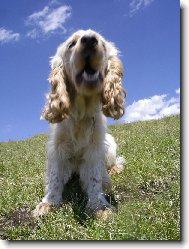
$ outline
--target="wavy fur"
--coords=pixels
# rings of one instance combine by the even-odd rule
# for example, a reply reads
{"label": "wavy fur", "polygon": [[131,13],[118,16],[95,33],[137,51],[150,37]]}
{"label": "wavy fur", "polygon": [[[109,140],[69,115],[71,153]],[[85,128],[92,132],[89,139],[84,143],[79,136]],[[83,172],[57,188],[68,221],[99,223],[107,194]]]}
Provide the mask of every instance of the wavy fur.
{"label": "wavy fur", "polygon": [[126,93],[122,86],[123,70],[122,64],[120,60],[117,56],[113,56],[109,58],[107,71],[104,82],[104,87],[102,97],[102,101],[103,105],[102,109],[104,114],[109,117],[114,117],[112,118],[119,119],[122,115],[123,117],[125,105],[124,104],[124,99],[126,95]]}
{"label": "wavy fur", "polygon": [[51,89],[47,96],[47,101],[43,113],[43,117],[51,123],[48,147],[47,176],[45,191],[45,195],[42,200],[36,207],[33,213],[34,216],[42,215],[50,211],[52,205],[57,206],[61,204],[62,200],[62,190],[74,172],[79,175],[82,187],[88,196],[88,201],[86,209],[97,217],[102,217],[107,208],[114,209],[106,200],[103,193],[111,188],[111,180],[109,175],[113,172],[120,172],[123,168],[121,164],[125,162],[116,155],[117,146],[114,139],[111,135],[106,133],[106,119],[103,114],[117,119],[123,115],[124,111],[124,104],[125,92],[122,86],[123,68],[120,60],[118,57],[118,51],[113,43],[108,42],[99,34],[91,30],[80,30],[75,33],[62,44],[58,48],[56,53],[51,62],[51,72],[49,80],[51,85]]}

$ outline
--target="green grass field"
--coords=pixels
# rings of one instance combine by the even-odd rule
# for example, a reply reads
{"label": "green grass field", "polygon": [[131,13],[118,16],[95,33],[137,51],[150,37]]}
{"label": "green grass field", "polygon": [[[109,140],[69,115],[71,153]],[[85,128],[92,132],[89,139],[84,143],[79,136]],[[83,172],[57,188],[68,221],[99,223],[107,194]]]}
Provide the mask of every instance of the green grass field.
{"label": "green grass field", "polygon": [[43,134],[25,140],[12,142],[6,142],[0,143],[1,191],[0,218],[0,235],[2,239],[15,240],[180,240],[180,116],[173,116],[159,120],[115,125],[109,126],[109,130],[114,136],[118,145],[118,153],[126,158],[126,164],[124,170],[121,174],[113,176],[113,189],[109,196],[110,202],[116,206],[117,212],[109,219],[104,221],[88,218],[84,211],[86,199],[80,188],[78,178],[74,177],[69,183],[64,193],[65,198],[61,207],[41,218],[33,219],[30,212],[44,195],[43,179],[46,157],[46,149],[47,135]]}

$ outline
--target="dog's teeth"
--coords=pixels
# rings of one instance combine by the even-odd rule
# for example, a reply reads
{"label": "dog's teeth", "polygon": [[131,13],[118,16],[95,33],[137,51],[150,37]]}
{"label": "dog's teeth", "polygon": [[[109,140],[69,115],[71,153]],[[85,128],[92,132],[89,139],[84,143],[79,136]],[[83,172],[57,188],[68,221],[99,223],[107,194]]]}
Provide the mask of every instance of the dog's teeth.
{"label": "dog's teeth", "polygon": [[99,71],[97,71],[94,75],[95,78],[97,79],[99,75]]}
{"label": "dog's teeth", "polygon": [[85,80],[88,80],[88,75],[84,70],[83,77]]}
{"label": "dog's teeth", "polygon": [[84,71],[83,76],[83,78],[87,81],[96,81],[97,80],[99,75],[99,71],[98,71],[94,74],[89,74],[85,72],[87,71]]}

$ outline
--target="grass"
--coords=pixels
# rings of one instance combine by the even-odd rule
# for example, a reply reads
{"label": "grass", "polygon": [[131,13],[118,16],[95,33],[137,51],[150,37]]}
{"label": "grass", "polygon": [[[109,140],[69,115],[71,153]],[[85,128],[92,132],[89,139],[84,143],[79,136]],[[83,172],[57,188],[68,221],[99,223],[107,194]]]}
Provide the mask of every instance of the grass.
{"label": "grass", "polygon": [[111,202],[117,207],[117,211],[111,219],[105,221],[92,219],[85,215],[84,210],[86,202],[86,198],[80,189],[77,177],[73,178],[68,185],[64,193],[65,198],[64,202],[60,208],[41,218],[33,219],[30,213],[44,193],[43,181],[44,169],[46,158],[46,149],[47,135],[43,134],[26,140],[0,143],[1,190],[0,221],[0,235],[2,239],[15,240],[180,240],[180,116],[173,116],[159,120],[115,125],[109,126],[109,130],[114,136],[118,145],[118,153],[126,158],[126,164],[124,170],[121,174],[113,176],[113,189],[109,196]]}

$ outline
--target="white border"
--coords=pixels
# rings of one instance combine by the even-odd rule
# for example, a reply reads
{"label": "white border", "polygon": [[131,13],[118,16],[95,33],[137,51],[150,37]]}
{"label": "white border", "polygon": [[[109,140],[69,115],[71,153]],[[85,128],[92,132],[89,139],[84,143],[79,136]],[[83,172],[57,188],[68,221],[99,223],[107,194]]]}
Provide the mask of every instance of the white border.
{"label": "white border", "polygon": [[182,139],[183,137],[182,144],[182,203],[183,207],[182,209],[183,213],[182,215],[183,243],[184,247],[181,248],[189,248],[189,240],[188,236],[189,232],[189,214],[188,216],[189,204],[188,198],[187,196],[189,192],[189,181],[188,177],[189,175],[188,162],[189,162],[188,158],[189,154],[188,150],[189,146],[189,132],[188,134],[189,121],[188,116],[189,118],[188,112],[189,100],[188,95],[189,97],[189,76],[188,72],[189,60],[189,51],[188,47],[189,41],[189,1],[187,0],[181,0],[181,7],[183,15],[183,19],[182,34],[182,40],[181,38],[182,44],[182,55],[181,60],[182,58],[181,64],[182,68],[181,69],[182,88],[181,92],[182,100]]}
{"label": "white border", "polygon": [[182,87],[181,91],[182,111],[181,113],[182,117],[182,139],[183,137],[182,146],[182,156],[183,154],[182,163],[182,182],[183,180],[182,189],[182,205],[184,205],[182,212],[182,233],[183,237],[181,242],[143,242],[142,241],[136,242],[129,242],[125,241],[121,242],[117,242],[113,241],[104,243],[104,242],[99,243],[91,242],[83,242],[81,243],[76,241],[74,242],[39,242],[10,242],[0,241],[0,249],[25,248],[36,248],[34,249],[50,248],[54,246],[57,248],[73,248],[77,247],[88,248],[114,247],[127,248],[140,248],[142,247],[146,249],[157,248],[165,249],[169,248],[174,249],[182,248],[185,249],[189,249],[189,222],[188,217],[189,203],[189,199],[187,196],[189,192],[189,180],[188,176],[189,168],[188,159],[189,151],[186,150],[189,148],[189,135],[188,131],[189,123],[188,117],[189,117],[188,111],[189,103],[188,92],[189,94],[189,78],[188,74],[189,68],[189,51],[188,47],[189,41],[189,0],[181,0],[181,5],[183,17],[182,38],[182,52],[183,50],[182,59],[182,71]]}

